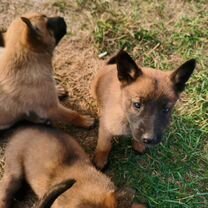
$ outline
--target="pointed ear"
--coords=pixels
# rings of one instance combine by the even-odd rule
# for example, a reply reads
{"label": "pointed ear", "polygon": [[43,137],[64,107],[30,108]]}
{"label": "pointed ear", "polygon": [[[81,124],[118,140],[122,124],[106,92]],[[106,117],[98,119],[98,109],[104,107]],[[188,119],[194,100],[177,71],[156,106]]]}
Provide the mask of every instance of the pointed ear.
{"label": "pointed ear", "polygon": [[38,203],[35,207],[38,208],[50,208],[55,200],[64,192],[70,188],[72,187],[75,182],[75,180],[71,179],[69,179],[53,186],[43,197]]}
{"label": "pointed ear", "polygon": [[0,47],[5,47],[5,38],[6,30],[2,30],[1,32],[0,30]]}
{"label": "pointed ear", "polygon": [[140,76],[142,75],[142,71],[137,65],[127,52],[121,50],[118,54],[110,59],[107,64],[117,64],[118,78],[121,83],[125,85],[128,84],[132,83],[134,81]]}
{"label": "pointed ear", "polygon": [[25,17],[21,17],[21,19],[27,26],[31,35],[34,37],[40,36],[39,35],[37,29],[34,27],[30,20],[31,19],[29,19]]}
{"label": "pointed ear", "polygon": [[196,66],[196,61],[195,59],[191,59],[183,64],[176,70],[170,75],[171,81],[173,82],[175,91],[178,93],[182,92],[184,90],[186,83],[187,82]]}
{"label": "pointed ear", "polygon": [[104,200],[104,206],[107,208],[116,208],[117,206],[117,200],[115,191],[112,191],[108,193]]}

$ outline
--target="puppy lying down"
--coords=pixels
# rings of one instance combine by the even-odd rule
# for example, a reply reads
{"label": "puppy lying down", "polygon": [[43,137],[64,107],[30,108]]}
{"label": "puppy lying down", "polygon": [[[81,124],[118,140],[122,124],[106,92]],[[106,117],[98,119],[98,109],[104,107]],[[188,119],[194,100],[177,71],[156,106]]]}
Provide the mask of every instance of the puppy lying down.
{"label": "puppy lying down", "polygon": [[54,186],[68,179],[73,179],[77,182],[72,187],[58,197],[52,205],[53,208],[117,208],[117,202],[114,185],[109,178],[94,168],[88,156],[76,141],[69,135],[59,130],[44,126],[36,125],[28,125],[17,129],[9,137],[10,140],[5,152],[5,170],[4,175],[0,183],[0,208],[5,208],[9,207],[13,194],[20,188],[22,179],[25,179],[40,199]]}

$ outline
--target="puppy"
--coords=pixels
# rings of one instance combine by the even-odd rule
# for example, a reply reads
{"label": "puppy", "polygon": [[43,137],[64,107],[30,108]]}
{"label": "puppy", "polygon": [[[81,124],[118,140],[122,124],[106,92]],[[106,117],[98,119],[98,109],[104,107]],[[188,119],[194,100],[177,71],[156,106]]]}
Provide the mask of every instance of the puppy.
{"label": "puppy", "polygon": [[108,158],[112,145],[112,137],[116,135],[131,135],[133,139],[133,148],[140,153],[144,153],[147,147],[152,146],[160,142],[164,131],[168,125],[171,115],[172,110],[180,94],[184,89],[185,85],[192,73],[196,64],[194,59],[189,60],[179,67],[177,70],[169,72],[147,68],[140,68],[129,55],[125,51],[121,50],[118,54],[110,59],[107,65],[104,66],[98,73],[93,84],[93,94],[97,101],[100,112],[99,114],[100,120],[99,132],[94,161],[97,167],[102,169],[107,163]]}
{"label": "puppy", "polygon": [[23,118],[27,118],[31,121],[30,115],[36,115],[36,122],[42,122],[49,119],[53,124],[57,122],[70,123],[76,126],[88,128],[93,125],[94,119],[89,116],[83,116],[76,112],[66,108],[59,103],[54,81],[53,77],[52,58],[53,52],[55,47],[66,33],[66,24],[63,18],[59,17],[48,17],[44,15],[36,13],[30,13],[18,18],[12,22],[2,40],[4,41],[5,48],[0,57],[0,129],[8,128]]}
{"label": "puppy", "polygon": [[[60,85],[56,85],[57,94],[60,101],[64,100],[68,97],[68,93],[67,89],[66,89]],[[0,31],[0,54],[3,53],[5,45],[5,38],[6,30],[4,29]]]}
{"label": "puppy", "polygon": [[42,198],[54,185],[70,178],[75,180],[76,182],[73,186],[59,197],[57,199],[52,206],[54,208],[117,208],[117,202],[114,185],[109,178],[94,168],[89,159],[88,156],[76,141],[72,137],[65,133],[56,129],[39,125],[39,126],[31,125],[33,126],[25,126],[16,130],[13,134],[9,136],[10,140],[5,152],[5,171],[2,179],[0,183],[0,208],[9,208],[13,193],[14,194],[19,188],[24,177],[33,190],[37,194],[38,198]]}

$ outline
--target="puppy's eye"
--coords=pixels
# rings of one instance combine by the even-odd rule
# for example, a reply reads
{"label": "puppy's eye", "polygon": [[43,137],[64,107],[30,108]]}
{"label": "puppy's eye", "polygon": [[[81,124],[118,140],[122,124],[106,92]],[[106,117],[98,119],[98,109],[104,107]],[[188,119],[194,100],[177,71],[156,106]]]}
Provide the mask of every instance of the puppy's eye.
{"label": "puppy's eye", "polygon": [[141,103],[139,102],[133,102],[133,105],[135,109],[140,109],[141,107]]}
{"label": "puppy's eye", "polygon": [[169,107],[164,107],[162,110],[163,113],[169,113],[170,109]]}

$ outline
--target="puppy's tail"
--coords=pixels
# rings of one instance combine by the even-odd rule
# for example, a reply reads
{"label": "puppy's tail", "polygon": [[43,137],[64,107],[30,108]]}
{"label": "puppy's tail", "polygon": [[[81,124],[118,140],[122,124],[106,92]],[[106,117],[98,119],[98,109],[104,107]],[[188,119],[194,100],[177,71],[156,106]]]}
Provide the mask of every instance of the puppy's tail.
{"label": "puppy's tail", "polygon": [[62,182],[58,184],[57,184],[50,189],[49,192],[46,193],[43,197],[38,203],[35,207],[36,208],[50,208],[53,203],[57,198],[59,196],[68,189],[72,187],[75,182],[76,181],[72,179],[68,179],[68,180]]}

